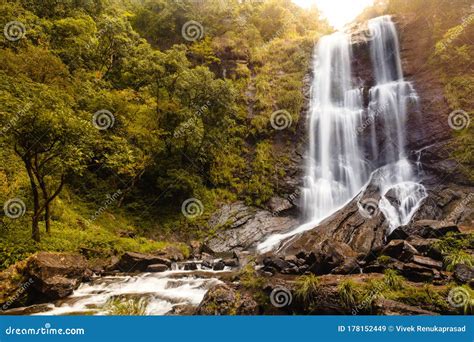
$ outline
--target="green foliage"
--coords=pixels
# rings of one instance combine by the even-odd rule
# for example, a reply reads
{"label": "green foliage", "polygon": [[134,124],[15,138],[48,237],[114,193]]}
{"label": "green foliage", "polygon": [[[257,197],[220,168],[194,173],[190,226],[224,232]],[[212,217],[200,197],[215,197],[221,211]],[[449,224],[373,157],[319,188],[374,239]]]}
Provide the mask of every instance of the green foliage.
{"label": "green foliage", "polygon": [[[17,41],[9,41],[3,34],[0,38],[0,98],[2,105],[0,112],[0,199],[3,203],[11,198],[23,198],[27,208],[26,216],[16,222],[4,221],[15,227],[9,236],[1,242],[3,268],[39,249],[79,251],[81,246],[105,255],[128,249],[150,251],[158,247],[156,240],[209,236],[207,221],[213,209],[222,202],[240,199],[262,206],[274,193],[279,180],[283,175],[290,151],[276,151],[274,139],[277,133],[269,124],[270,114],[278,108],[291,112],[293,124],[285,134],[292,134],[302,106],[302,76],[307,72],[314,40],[329,30],[315,10],[306,11],[286,0],[272,0],[265,3],[211,0],[199,4],[186,1],[149,0],[145,1],[33,0],[17,0],[0,3],[0,19],[5,23],[15,20],[24,24],[27,34]],[[199,198],[205,206],[204,214],[192,220],[183,217],[180,210],[182,202],[189,197]],[[204,27],[203,38],[192,42],[183,39],[182,26],[189,20],[197,21]],[[137,237],[133,239],[119,237],[107,215],[126,219]],[[108,194],[120,194],[92,226],[83,228],[87,218],[101,207]],[[113,125],[100,131],[94,124],[94,113],[107,110],[113,117]],[[35,244],[28,239],[28,216],[35,240],[45,240]],[[14,235],[22,236],[14,244]]]}
{"label": "green foliage", "polygon": [[245,266],[245,267],[241,269],[239,273],[240,283],[246,288],[256,290],[262,289],[263,286],[265,282],[264,278],[258,276],[252,264],[250,263]]}
{"label": "green foliage", "polygon": [[404,279],[403,277],[399,275],[397,271],[391,269],[387,269],[384,273],[384,281],[388,288],[392,290],[399,290],[403,288],[405,284],[404,283]]}
{"label": "green foliage", "polygon": [[338,293],[341,301],[347,308],[351,308],[352,307],[358,302],[358,298],[360,295],[358,291],[358,288],[354,281],[350,280],[346,280],[342,282],[341,282],[338,287]]}
{"label": "green foliage", "polygon": [[126,299],[128,298],[114,298],[108,301],[105,305],[105,307],[109,315],[122,316],[142,316],[146,315],[147,306],[148,304],[147,299],[143,297],[138,299],[134,298]]}
{"label": "green foliage", "polygon": [[319,281],[318,277],[313,274],[304,275],[297,278],[295,282],[295,296],[305,303],[310,307],[314,302],[315,297],[318,292],[319,286]]}
{"label": "green foliage", "polygon": [[444,266],[447,271],[454,271],[456,265],[459,264],[464,264],[468,266],[473,267],[474,265],[474,256],[471,254],[461,250],[456,250],[458,251],[453,251],[446,255],[443,260],[444,262]]}
{"label": "green foliage", "polygon": [[389,263],[391,259],[391,257],[386,255],[380,255],[377,259],[377,261],[381,264],[385,265]]}

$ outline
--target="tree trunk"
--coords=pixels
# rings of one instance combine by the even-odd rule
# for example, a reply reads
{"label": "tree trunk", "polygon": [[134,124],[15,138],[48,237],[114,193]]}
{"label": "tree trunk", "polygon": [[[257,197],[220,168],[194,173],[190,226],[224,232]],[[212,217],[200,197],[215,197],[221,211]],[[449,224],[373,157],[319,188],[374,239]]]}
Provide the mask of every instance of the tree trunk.
{"label": "tree trunk", "polygon": [[50,231],[50,207],[49,203],[48,203],[45,208],[45,212],[44,217],[46,231],[49,235]]}
{"label": "tree trunk", "polygon": [[28,157],[24,157],[24,161],[25,165],[29,178],[32,192],[33,196],[33,201],[34,209],[33,207],[32,226],[32,239],[37,242],[40,242],[39,220],[40,214],[40,205],[39,198],[38,187],[35,181],[32,164]]}

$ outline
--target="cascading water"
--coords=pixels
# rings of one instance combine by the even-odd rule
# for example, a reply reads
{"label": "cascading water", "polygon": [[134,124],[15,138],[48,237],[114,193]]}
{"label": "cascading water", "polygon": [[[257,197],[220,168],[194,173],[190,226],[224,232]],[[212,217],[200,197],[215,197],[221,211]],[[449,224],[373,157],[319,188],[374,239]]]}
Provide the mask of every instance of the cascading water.
{"label": "cascading water", "polygon": [[[351,68],[351,51],[350,36],[340,32],[321,38],[316,49],[314,64],[315,76],[313,80],[309,127],[309,145],[307,169],[302,193],[304,210],[307,222],[294,230],[285,234],[272,235],[258,246],[259,251],[264,252],[272,249],[282,241],[301,232],[312,229],[320,222],[346,204],[365,188],[368,182],[376,173],[382,197],[378,205],[389,222],[391,231],[402,224],[408,223],[421,201],[426,195],[424,187],[416,182],[416,176],[412,166],[406,158],[405,147],[405,125],[408,102],[417,100],[417,96],[411,84],[403,79],[396,28],[389,15],[369,20],[370,42],[370,50],[376,84],[369,90],[369,103],[367,109],[362,106],[362,89],[353,83]],[[364,143],[363,135],[368,138],[370,144]],[[366,126],[371,126],[365,131]]]}

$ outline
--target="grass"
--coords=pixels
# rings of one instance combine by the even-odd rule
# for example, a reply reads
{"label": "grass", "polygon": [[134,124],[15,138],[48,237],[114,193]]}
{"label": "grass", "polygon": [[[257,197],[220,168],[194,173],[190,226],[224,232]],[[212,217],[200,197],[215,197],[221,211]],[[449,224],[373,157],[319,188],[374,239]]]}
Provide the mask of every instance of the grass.
{"label": "grass", "polygon": [[297,298],[308,304],[312,303],[316,294],[317,294],[319,285],[319,281],[318,277],[313,274],[305,275],[298,277],[295,283],[295,294]]}
{"label": "grass", "polygon": [[444,256],[443,260],[445,269],[448,271],[454,271],[456,265],[460,264],[464,264],[468,266],[473,267],[474,265],[474,257],[470,254],[462,250],[455,250]]}
{"label": "grass", "polygon": [[138,298],[125,299],[121,298],[115,298],[110,300],[106,303],[105,307],[109,315],[122,316],[141,316],[146,315],[146,312],[148,303],[145,298],[136,299]]}
{"label": "grass", "polygon": [[405,281],[403,277],[399,275],[397,271],[391,269],[387,269],[384,273],[384,278],[383,280],[389,289],[394,290],[402,290],[405,285]]}
{"label": "grass", "polygon": [[357,284],[353,281],[349,279],[349,280],[342,281],[338,287],[338,291],[341,302],[348,308],[355,306],[358,301],[359,296],[360,298],[360,293],[359,293]]}
{"label": "grass", "polygon": [[7,219],[2,227],[2,238],[0,242],[0,271],[38,251],[67,252],[80,253],[86,251],[87,258],[105,258],[115,255],[119,255],[127,251],[143,253],[151,253],[159,251],[169,246],[177,246],[184,256],[189,256],[189,248],[184,244],[153,240],[143,236],[129,237],[120,237],[120,231],[136,233],[137,229],[133,222],[120,212],[105,212],[90,224],[86,223],[90,216],[86,206],[76,201],[69,204],[59,200],[54,209],[50,235],[44,231],[44,227],[40,224],[41,234],[41,243],[36,243],[31,238],[30,218],[26,215],[19,219]]}

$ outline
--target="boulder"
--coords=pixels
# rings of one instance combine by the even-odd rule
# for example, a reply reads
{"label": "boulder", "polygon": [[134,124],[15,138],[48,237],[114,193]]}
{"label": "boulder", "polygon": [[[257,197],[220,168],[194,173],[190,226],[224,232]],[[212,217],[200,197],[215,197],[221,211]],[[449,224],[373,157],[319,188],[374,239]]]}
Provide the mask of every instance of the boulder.
{"label": "boulder", "polygon": [[231,259],[227,259],[223,260],[223,261],[225,265],[225,266],[230,267],[236,267],[240,264],[238,264],[238,260],[237,260],[233,258]]}
{"label": "boulder", "polygon": [[32,297],[35,302],[41,302],[63,298],[71,294],[81,283],[85,275],[87,268],[87,264],[85,258],[80,255],[65,253],[59,253],[39,252],[28,259],[25,270],[25,276],[30,279],[31,283]]}
{"label": "boulder", "polygon": [[357,262],[357,254],[346,244],[342,242],[333,241],[329,239],[322,241],[318,246],[315,246],[314,251],[305,257],[306,262],[309,266],[309,271],[318,275],[330,273],[331,272],[340,274],[355,273],[359,272],[359,268]]}
{"label": "boulder", "polygon": [[244,291],[240,291],[228,284],[218,284],[208,290],[202,301],[194,313],[197,315],[255,315],[259,314],[259,305],[252,296],[252,295]]}
{"label": "boulder", "polygon": [[290,217],[277,216],[269,211],[247,206],[242,202],[235,202],[221,207],[209,220],[209,226],[211,230],[216,230],[217,234],[206,242],[206,246],[213,254],[218,253],[226,253],[247,250],[253,248],[266,237],[275,233],[287,231],[297,226],[299,222],[296,218]]}
{"label": "boulder", "polygon": [[168,259],[154,255],[131,252],[125,252],[121,257],[117,264],[114,267],[115,270],[119,270],[126,273],[129,272],[144,272],[148,266],[155,264],[163,264],[169,267],[171,266],[171,261]]}
{"label": "boulder", "polygon": [[411,260],[412,262],[420,265],[423,266],[438,270],[442,270],[443,266],[443,262],[437,261],[428,257],[417,255],[413,255],[412,259]]}
{"label": "boulder", "polygon": [[434,220],[419,220],[414,222],[409,225],[398,227],[394,232],[400,235],[404,235],[409,236],[415,235],[424,238],[439,238],[445,235],[450,232],[460,233],[459,229],[457,225],[451,222],[438,221]]}
{"label": "boulder", "polygon": [[367,212],[361,209],[363,203],[377,203],[380,199],[380,175],[376,173],[366,188],[345,206],[321,222],[312,229],[304,232],[281,244],[280,248],[281,254],[288,255],[295,255],[300,257],[300,253],[307,255],[318,250],[320,244],[326,240],[349,247],[344,249],[351,255],[356,255],[361,259],[368,257],[380,251],[384,244],[385,235],[389,228],[389,225],[383,214],[375,207],[372,215],[367,215]]}
{"label": "boulder", "polygon": [[464,264],[457,264],[455,267],[453,277],[460,283],[469,283],[473,281],[474,279],[474,268]]}
{"label": "boulder", "polygon": [[197,264],[196,262],[191,261],[189,262],[185,262],[184,265],[184,270],[189,271],[196,270],[198,269]]}
{"label": "boulder", "polygon": [[220,260],[215,263],[214,262],[213,269],[215,271],[219,271],[224,270],[225,266],[226,266],[224,261],[222,260]]}
{"label": "boulder", "polygon": [[293,205],[286,199],[280,197],[274,196],[267,202],[267,206],[271,212],[275,214],[276,215],[280,214],[283,212],[293,208]]}
{"label": "boulder", "polygon": [[168,270],[168,266],[164,264],[151,264],[153,265],[149,265],[146,269],[146,272],[163,272]]}
{"label": "boulder", "polygon": [[380,298],[376,298],[372,304],[372,308],[374,312],[374,314],[379,315],[427,315],[431,316],[434,315],[438,315],[437,313],[430,311],[425,310],[418,307],[412,306],[391,300]]}
{"label": "boulder", "polygon": [[438,239],[430,238],[421,238],[417,236],[409,236],[406,241],[411,245],[417,249],[422,255],[427,256],[433,259],[438,260],[443,260],[442,252],[435,247],[435,243],[439,241]]}
{"label": "boulder", "polygon": [[403,265],[402,274],[404,277],[411,281],[418,282],[427,282],[431,281],[436,277],[434,276],[440,273],[430,267],[428,267],[414,263],[410,262]]}
{"label": "boulder", "polygon": [[414,255],[419,254],[417,250],[411,245],[407,242],[403,240],[392,240],[385,246],[381,253],[388,256],[395,258],[402,261],[407,261],[411,259]]}

